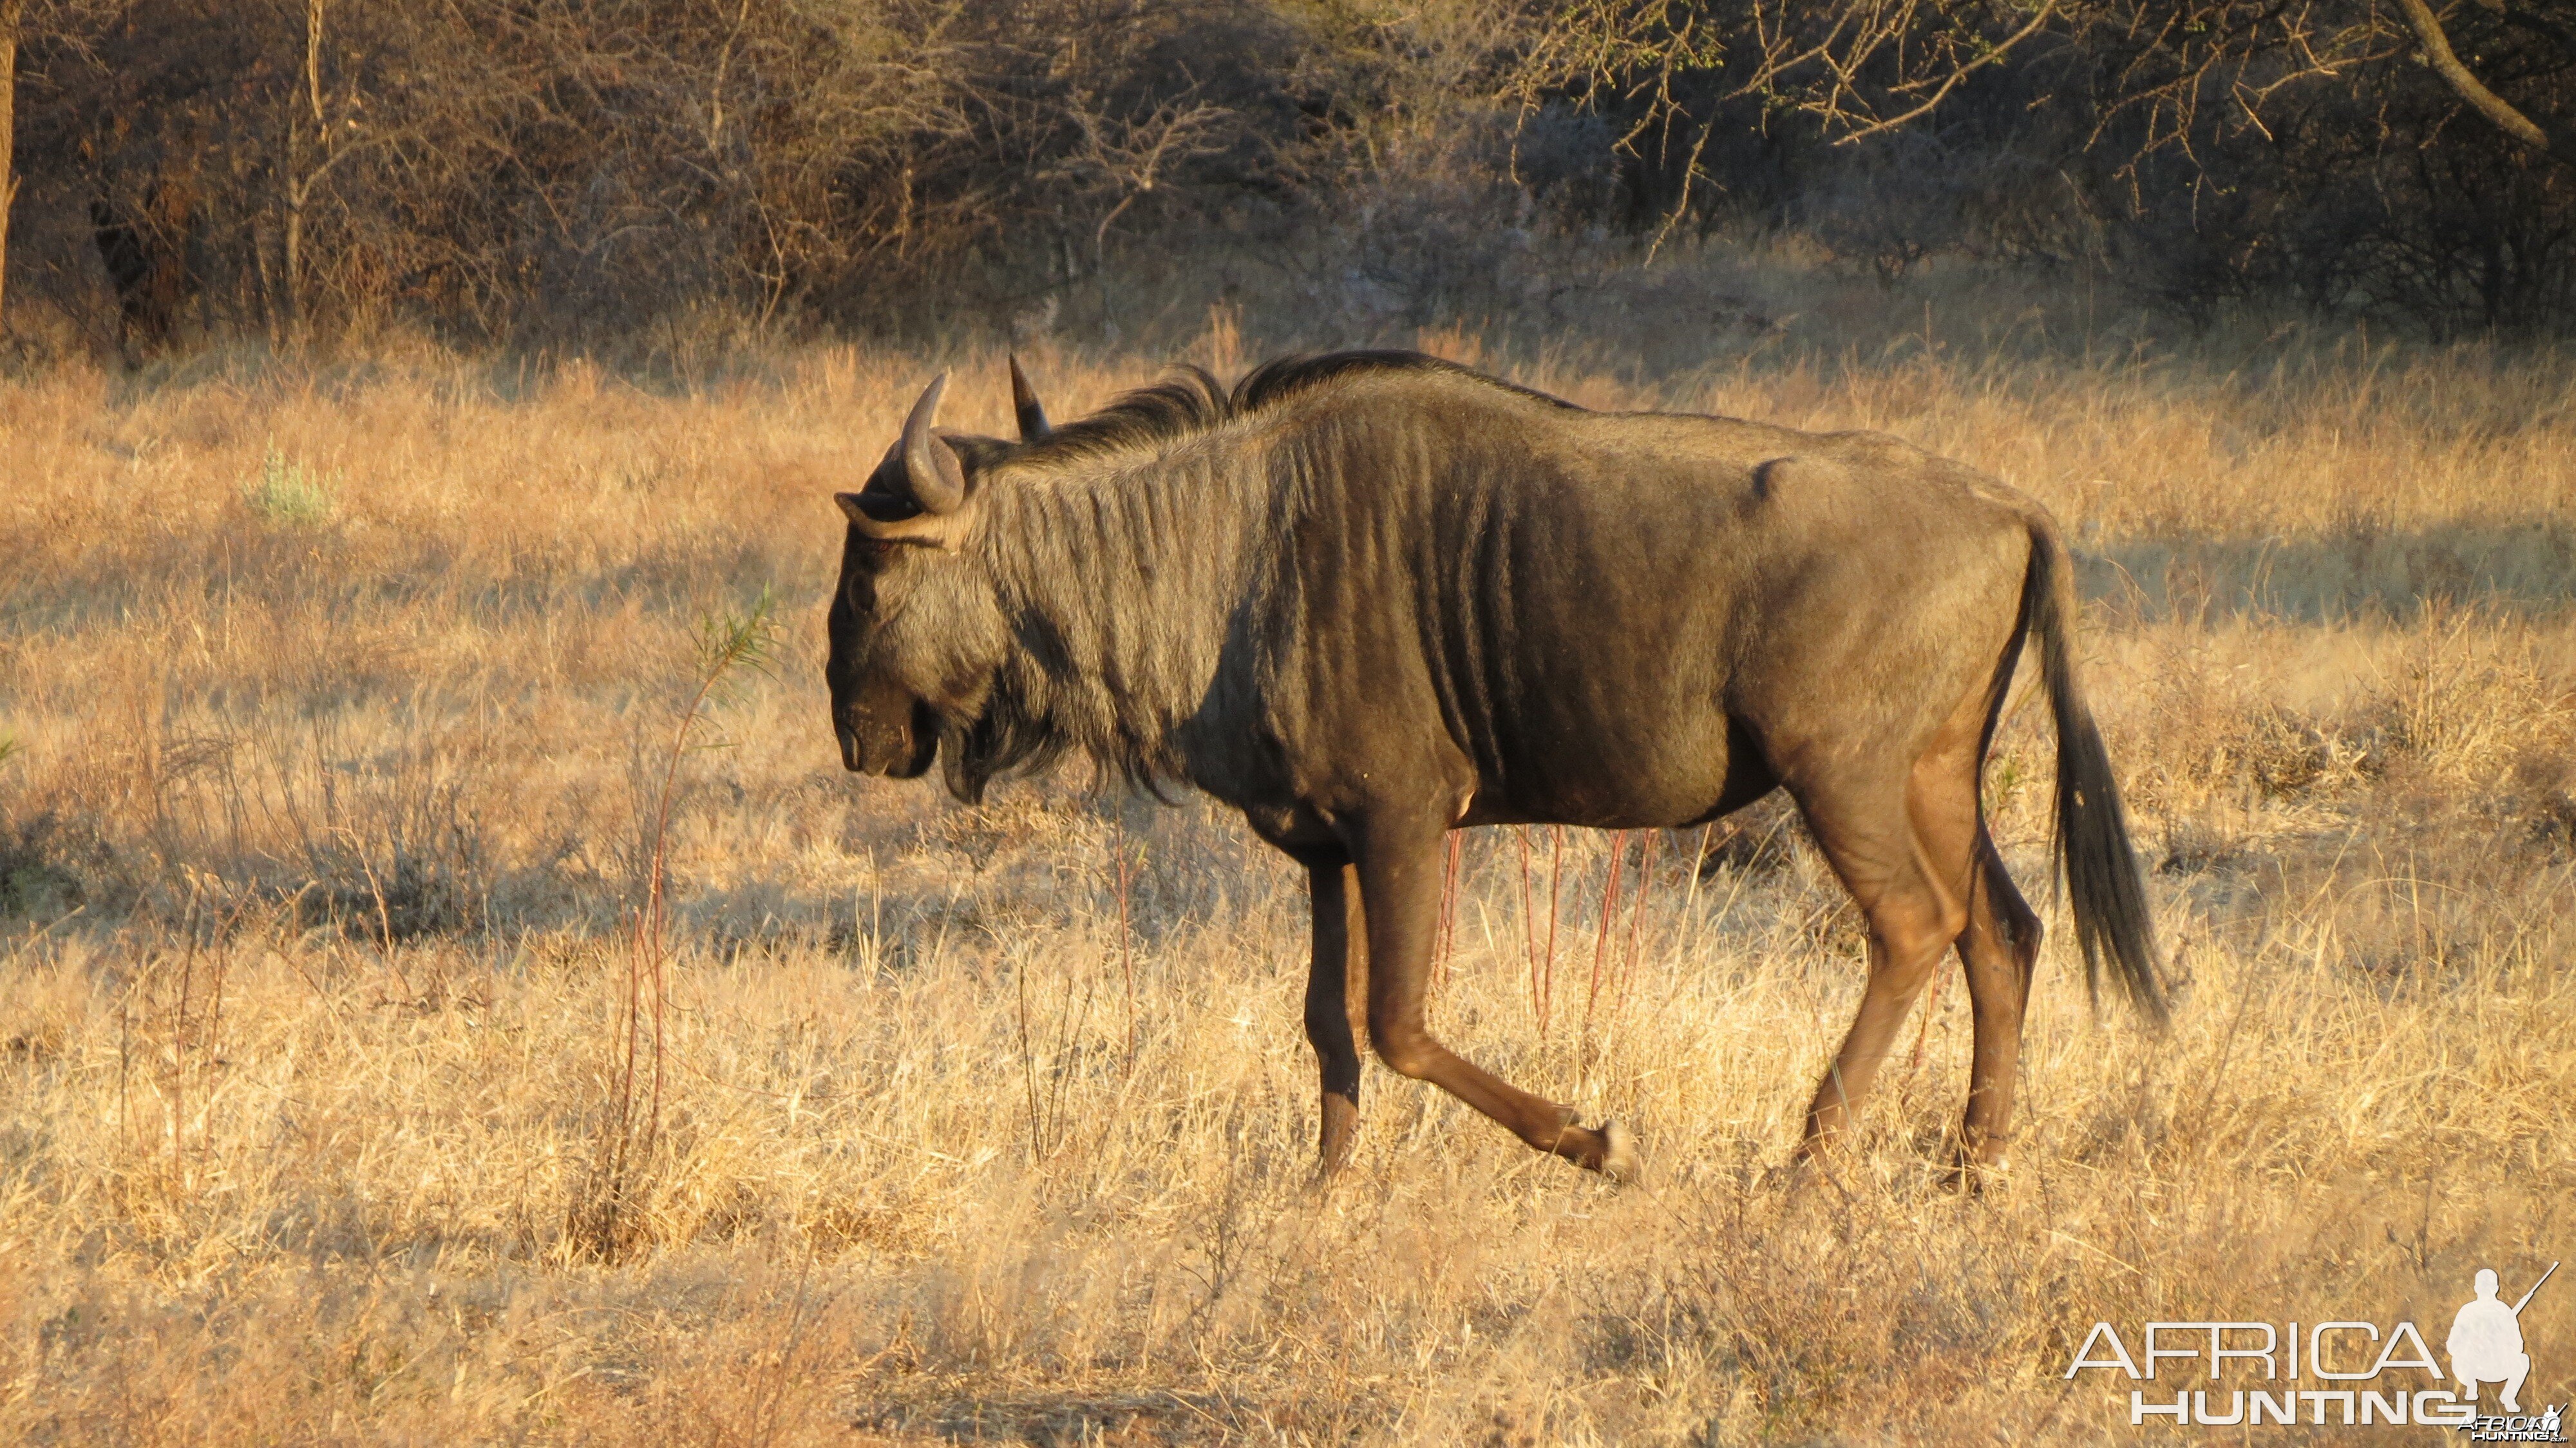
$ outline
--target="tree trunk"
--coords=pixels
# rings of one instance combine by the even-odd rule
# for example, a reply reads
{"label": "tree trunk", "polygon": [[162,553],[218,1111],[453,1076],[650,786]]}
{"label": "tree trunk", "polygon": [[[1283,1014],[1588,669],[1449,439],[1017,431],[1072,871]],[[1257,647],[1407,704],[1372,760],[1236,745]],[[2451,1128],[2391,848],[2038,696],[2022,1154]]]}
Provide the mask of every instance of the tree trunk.
{"label": "tree trunk", "polygon": [[301,126],[289,121],[284,171],[285,176],[279,297],[283,341],[290,346],[300,341],[302,314],[299,285],[305,181],[298,179]]}
{"label": "tree trunk", "polygon": [[322,90],[321,69],[325,0],[307,0],[304,80],[315,129],[317,162],[308,172],[299,162],[301,120],[290,119],[285,172],[287,180],[283,226],[282,275],[287,344],[301,349],[307,338],[304,298],[302,294],[304,213],[315,184],[333,163],[333,147]]}
{"label": "tree trunk", "polygon": [[0,0],[0,323],[4,323],[10,217],[18,183],[14,163],[14,101],[16,56],[22,0]]}

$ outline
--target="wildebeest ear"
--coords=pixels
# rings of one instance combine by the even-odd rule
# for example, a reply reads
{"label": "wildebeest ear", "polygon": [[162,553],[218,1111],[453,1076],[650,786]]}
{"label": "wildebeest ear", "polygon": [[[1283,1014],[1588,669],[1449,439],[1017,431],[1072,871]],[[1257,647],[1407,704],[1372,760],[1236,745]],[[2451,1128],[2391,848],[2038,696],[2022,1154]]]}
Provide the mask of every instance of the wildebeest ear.
{"label": "wildebeest ear", "polygon": [[837,492],[834,499],[854,529],[864,536],[878,542],[930,546],[953,552],[962,548],[971,514],[968,510],[942,514],[920,510],[908,499],[872,488],[861,493]]}
{"label": "wildebeest ear", "polygon": [[1022,442],[1033,442],[1046,438],[1052,430],[1042,406],[1014,353],[1008,359],[1015,411]]}

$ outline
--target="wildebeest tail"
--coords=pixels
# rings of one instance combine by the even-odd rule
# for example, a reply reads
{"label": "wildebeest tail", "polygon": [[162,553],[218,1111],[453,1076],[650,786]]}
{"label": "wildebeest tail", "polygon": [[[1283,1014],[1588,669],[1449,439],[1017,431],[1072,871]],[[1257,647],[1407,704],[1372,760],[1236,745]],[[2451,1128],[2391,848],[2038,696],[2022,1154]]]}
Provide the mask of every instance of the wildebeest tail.
{"label": "wildebeest tail", "polygon": [[2030,521],[2032,544],[2024,602],[2028,641],[2035,645],[2058,736],[2053,855],[2066,883],[2078,943],[2085,962],[2088,994],[2098,1002],[2106,962],[2120,992],[2151,1022],[2161,1027],[2168,1020],[2149,904],[2107,750],[2081,692],[2072,652],[2077,599],[2071,556],[2052,521],[2036,515]]}

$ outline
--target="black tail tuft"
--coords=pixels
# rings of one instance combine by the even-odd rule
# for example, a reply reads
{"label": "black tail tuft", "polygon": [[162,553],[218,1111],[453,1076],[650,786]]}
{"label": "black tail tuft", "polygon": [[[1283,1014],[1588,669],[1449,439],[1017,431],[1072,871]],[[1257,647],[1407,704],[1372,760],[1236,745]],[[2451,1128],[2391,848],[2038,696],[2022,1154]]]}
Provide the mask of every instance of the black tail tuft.
{"label": "black tail tuft", "polygon": [[2106,959],[2120,991],[2148,1021],[2161,1028],[2170,1018],[2156,956],[2152,914],[2108,754],[2075,678],[2072,651],[2075,594],[2071,560],[2053,526],[2041,519],[2035,522],[2025,605],[2052,709],[2058,741],[2054,852],[2067,886],[2078,943],[2085,962],[2088,995],[2098,1003]]}

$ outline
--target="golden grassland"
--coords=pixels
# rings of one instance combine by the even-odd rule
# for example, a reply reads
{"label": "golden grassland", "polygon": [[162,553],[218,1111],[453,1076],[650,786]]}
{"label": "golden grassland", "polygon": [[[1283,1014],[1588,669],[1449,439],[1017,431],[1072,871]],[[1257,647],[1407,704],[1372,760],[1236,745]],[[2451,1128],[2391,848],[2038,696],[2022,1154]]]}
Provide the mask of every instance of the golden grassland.
{"label": "golden grassland", "polygon": [[[1593,405],[1661,405],[1892,431],[1995,472],[2056,508],[2086,559],[2088,684],[2126,780],[2180,992],[2169,1034],[2089,1010],[2061,920],[2037,988],[2013,1176],[1978,1196],[1946,1191],[1936,1168],[1967,1077],[1964,990],[1920,1011],[1853,1147],[1818,1172],[1789,1169],[1800,1112],[1858,997],[1862,942],[1837,889],[1777,810],[1760,811],[1694,872],[1691,837],[1475,832],[1435,1020],[1475,1060],[1639,1128],[1649,1179],[1618,1189],[1532,1154],[1446,1097],[1370,1067],[1357,1168],[1325,1198],[1309,1191],[1316,1078],[1298,1023],[1306,928],[1299,875],[1215,809],[1125,799],[1073,771],[971,807],[837,767],[817,664],[839,528],[823,489],[874,458],[927,368],[956,363],[952,418],[1002,428],[1001,356],[811,347],[674,389],[569,362],[532,373],[397,349],[361,366],[218,358],[135,380],[65,368],[0,387],[0,1442],[2069,1442],[2128,1436],[2125,1381],[2060,1376],[2093,1321],[2414,1319],[2436,1340],[2479,1265],[2519,1284],[2576,1247],[2576,362],[2280,338],[2217,355],[1934,346],[1766,351],[1644,374],[1611,349],[1514,350],[1469,328],[1421,340]],[[2015,707],[1989,778],[1998,836],[2046,910],[2044,710]],[[730,671],[675,754],[710,621],[744,620],[765,588],[778,600],[773,668]],[[1032,362],[1062,416],[1154,375],[1159,357],[1038,348]],[[2576,1289],[2549,1290],[2526,1313],[2535,1403],[2576,1397]],[[667,947],[639,945],[629,922],[660,853],[670,872]],[[1189,350],[1239,367],[1244,344],[1223,316]],[[1619,914],[1600,920],[1611,850],[1624,850]]]}

